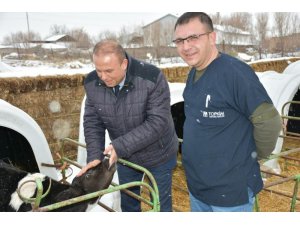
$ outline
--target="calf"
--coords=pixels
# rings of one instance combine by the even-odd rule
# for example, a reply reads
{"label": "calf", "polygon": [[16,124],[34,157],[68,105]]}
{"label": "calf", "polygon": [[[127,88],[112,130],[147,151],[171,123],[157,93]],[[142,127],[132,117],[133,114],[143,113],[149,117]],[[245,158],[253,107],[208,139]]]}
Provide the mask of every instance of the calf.
{"label": "calf", "polygon": [[[28,182],[23,185],[24,182],[38,178],[42,179],[43,188],[44,192],[48,189],[50,178],[42,174],[38,173],[31,174],[16,168],[0,160],[0,211],[32,211],[32,207],[31,204],[25,203],[19,196],[16,190],[22,185],[20,190],[21,195],[27,198],[35,197],[37,191],[35,182]],[[105,158],[102,162],[95,167],[89,169],[86,173],[79,177],[75,177],[70,185],[65,184],[52,180],[50,192],[41,200],[40,207],[52,204],[69,199],[90,193],[108,188],[112,180],[116,167],[115,163],[109,167],[109,160]],[[92,199],[83,201],[59,208],[52,211],[68,211],[73,212],[82,211],[86,211],[88,207],[97,202],[98,197]]]}

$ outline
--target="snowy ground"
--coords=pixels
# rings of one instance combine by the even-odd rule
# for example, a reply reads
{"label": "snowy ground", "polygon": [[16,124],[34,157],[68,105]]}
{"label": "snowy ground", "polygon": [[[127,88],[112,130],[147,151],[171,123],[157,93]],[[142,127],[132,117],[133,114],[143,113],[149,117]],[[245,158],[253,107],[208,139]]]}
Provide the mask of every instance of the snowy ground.
{"label": "snowy ground", "polygon": [[85,74],[95,69],[92,64],[83,64],[78,61],[74,61],[66,63],[60,66],[52,63],[46,63],[41,61],[27,60],[5,60],[0,62],[0,77],[16,77],[33,76],[60,75],[64,75],[69,74],[67,75],[78,74]]}
{"label": "snowy ground", "polygon": [[[86,74],[95,69],[92,63],[82,63],[79,61],[74,61],[68,62],[58,65],[53,63],[40,61],[36,60],[26,60],[6,59],[0,60],[0,77],[14,77],[35,76],[58,75]],[[162,59],[160,63],[154,62],[150,62],[161,68],[164,68],[180,66],[188,66],[182,60],[178,59]]]}
{"label": "snowy ground", "polygon": [[[78,61],[74,61],[57,64],[54,63],[35,60],[28,60],[6,59],[2,59],[0,62],[0,77],[14,77],[35,76],[58,75],[86,74],[94,70],[94,66],[91,62],[85,63]],[[148,61],[151,63],[161,68],[168,68],[182,66],[188,66],[178,57],[173,58],[166,58],[162,59],[159,63],[155,61]],[[275,60],[287,60],[291,57],[284,57],[280,58],[268,58],[260,60],[248,62],[251,64],[258,62],[268,61]],[[247,62],[250,59],[248,55],[244,54],[239,54],[239,58],[247,58]]]}

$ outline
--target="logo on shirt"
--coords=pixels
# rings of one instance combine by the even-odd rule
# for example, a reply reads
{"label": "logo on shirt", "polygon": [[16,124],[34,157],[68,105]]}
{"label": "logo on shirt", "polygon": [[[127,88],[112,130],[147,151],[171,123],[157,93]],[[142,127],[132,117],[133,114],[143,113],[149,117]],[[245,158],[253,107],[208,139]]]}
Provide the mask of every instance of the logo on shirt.
{"label": "logo on shirt", "polygon": [[[225,116],[225,112],[223,111],[214,112],[204,111],[201,110],[202,116],[206,118],[224,118]],[[209,104],[211,101],[211,95],[208,94],[206,97],[205,106],[205,108],[208,108]]]}
{"label": "logo on shirt", "polygon": [[225,112],[223,111],[222,113],[221,111],[217,112],[213,112],[201,111],[202,112],[202,116],[206,118],[224,118],[225,116]]}

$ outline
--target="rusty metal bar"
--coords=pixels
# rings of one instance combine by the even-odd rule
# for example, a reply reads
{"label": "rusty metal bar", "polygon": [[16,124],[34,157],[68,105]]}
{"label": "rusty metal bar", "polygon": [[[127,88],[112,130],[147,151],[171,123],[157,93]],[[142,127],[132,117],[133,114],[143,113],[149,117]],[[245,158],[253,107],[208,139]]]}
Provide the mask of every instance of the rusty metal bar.
{"label": "rusty metal bar", "polygon": [[300,140],[300,138],[296,137],[289,136],[285,135],[279,135],[279,137],[284,138],[296,140]]}
{"label": "rusty metal bar", "polygon": [[277,154],[273,154],[266,159],[263,159],[258,162],[264,162],[269,160],[278,158],[284,156],[285,156],[289,154],[300,152],[300,148],[296,148],[294,149],[293,149],[281,152]]}
{"label": "rusty metal bar", "polygon": [[282,178],[282,179],[275,181],[269,183],[264,185],[264,188],[272,187],[273,186],[287,182],[295,179],[295,176],[291,176],[291,177]]}
{"label": "rusty metal bar", "polygon": [[300,134],[298,133],[291,132],[287,131],[286,134],[287,134],[300,137]]}
{"label": "rusty metal bar", "polygon": [[106,210],[110,212],[116,212],[116,211],[107,206],[101,202],[100,203],[100,199],[97,204]]}
{"label": "rusty metal bar", "polygon": [[[281,192],[267,188],[263,188],[264,191],[266,191],[276,194],[284,196],[289,198],[293,198],[293,195],[291,195]],[[300,200],[300,198],[298,197],[295,198],[298,200]]]}
{"label": "rusty metal bar", "polygon": [[283,178],[287,178],[288,177],[280,174],[277,174],[277,173],[262,169],[259,170],[263,173],[266,173],[271,175],[278,176]]}
{"label": "rusty metal bar", "polygon": [[284,159],[293,160],[299,162],[300,162],[300,159],[298,158],[293,157],[289,156],[282,156],[280,157]]}

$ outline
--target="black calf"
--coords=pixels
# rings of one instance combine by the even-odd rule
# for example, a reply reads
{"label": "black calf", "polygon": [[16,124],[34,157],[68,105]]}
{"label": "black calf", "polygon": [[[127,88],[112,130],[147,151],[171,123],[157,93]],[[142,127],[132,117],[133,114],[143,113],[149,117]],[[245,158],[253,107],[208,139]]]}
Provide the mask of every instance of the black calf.
{"label": "black calf", "polygon": [[[109,168],[109,159],[104,159],[100,164],[93,168],[89,169],[86,173],[79,177],[74,178],[71,185],[63,184],[53,180],[50,191],[46,197],[41,200],[40,207],[48,205],[69,199],[90,193],[108,188],[111,182],[117,165],[114,165]],[[28,204],[22,201],[16,191],[19,186],[28,180],[34,180],[39,177],[42,180],[44,192],[48,189],[49,183],[49,177],[39,173],[31,174],[16,168],[0,160],[0,211],[31,211],[32,209],[31,204]],[[96,203],[98,198],[95,198],[74,204],[56,209],[55,211],[71,211],[75,212],[80,211],[86,211],[89,205]],[[20,192],[22,196],[29,198],[36,196],[36,187],[35,182],[29,182],[21,186]]]}

